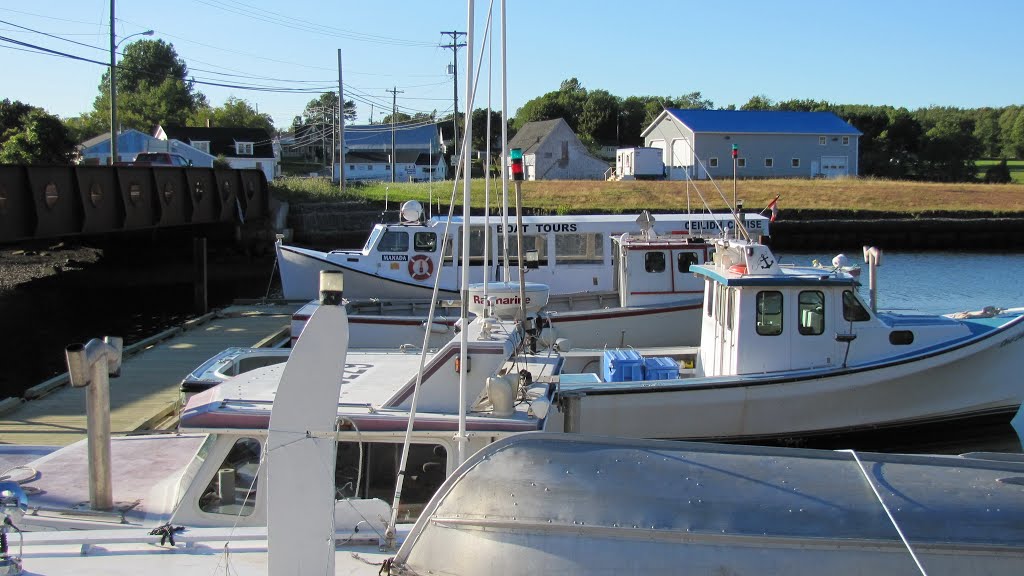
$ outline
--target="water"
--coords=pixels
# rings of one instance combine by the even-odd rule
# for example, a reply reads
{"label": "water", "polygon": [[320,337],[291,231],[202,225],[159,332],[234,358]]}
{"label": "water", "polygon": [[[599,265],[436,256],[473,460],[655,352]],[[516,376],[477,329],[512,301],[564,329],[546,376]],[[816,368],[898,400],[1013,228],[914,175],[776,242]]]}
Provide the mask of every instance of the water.
{"label": "water", "polygon": [[[939,314],[981,309],[988,305],[1003,308],[1024,307],[1024,254],[1000,254],[965,252],[882,252],[882,265],[876,270],[877,286],[877,305],[879,309]],[[780,262],[807,265],[814,259],[828,265],[836,254],[791,253],[777,253]],[[846,253],[849,263],[862,265],[861,294],[867,302],[868,271],[862,254]]]}

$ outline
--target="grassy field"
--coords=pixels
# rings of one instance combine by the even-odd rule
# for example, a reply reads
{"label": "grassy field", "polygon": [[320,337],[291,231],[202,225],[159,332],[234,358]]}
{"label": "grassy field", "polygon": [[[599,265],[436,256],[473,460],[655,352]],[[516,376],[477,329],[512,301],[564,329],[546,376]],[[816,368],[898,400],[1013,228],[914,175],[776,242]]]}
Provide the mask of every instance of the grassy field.
{"label": "grassy field", "polygon": [[[1013,183],[1020,184],[1024,184],[1024,160],[1008,160],[1007,163]],[[997,164],[1001,161],[997,159],[990,159],[988,160],[979,160],[975,163],[978,169],[978,177],[983,179],[986,169],[989,167]]]}
{"label": "grassy field", "polygon": [[[796,210],[898,213],[912,215],[940,212],[963,213],[1024,213],[1024,184],[947,184],[848,178],[832,180],[777,179],[773,180],[742,180],[737,183],[737,194],[747,210],[761,210],[778,194],[779,211]],[[658,181],[529,181],[522,184],[524,207],[534,210],[563,214],[595,212],[630,213],[646,209],[654,211],[686,211],[688,195],[692,210],[701,211],[706,204],[713,209],[723,209],[733,196],[733,181],[714,183],[706,181],[694,183]],[[446,207],[455,187],[452,181],[432,183],[377,183],[348,186],[346,196],[395,203],[414,198],[426,204],[428,197]],[[340,199],[339,187],[323,179],[286,178],[274,181],[271,188],[276,198],[295,202],[330,201]],[[472,180],[472,207],[484,207],[484,180]],[[500,206],[501,182],[492,180],[492,206]],[[455,193],[455,203],[460,206],[463,192],[461,181]]]}

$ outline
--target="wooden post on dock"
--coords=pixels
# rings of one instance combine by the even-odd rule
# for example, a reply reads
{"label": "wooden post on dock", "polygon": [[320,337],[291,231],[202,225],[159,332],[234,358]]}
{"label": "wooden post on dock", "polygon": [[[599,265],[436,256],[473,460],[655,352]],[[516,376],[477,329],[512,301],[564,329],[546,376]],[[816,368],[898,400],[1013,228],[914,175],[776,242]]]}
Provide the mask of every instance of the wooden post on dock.
{"label": "wooden post on dock", "polygon": [[194,268],[193,272],[194,290],[194,309],[196,313],[202,315],[208,311],[207,288],[207,239],[204,237],[193,237],[193,262]]}

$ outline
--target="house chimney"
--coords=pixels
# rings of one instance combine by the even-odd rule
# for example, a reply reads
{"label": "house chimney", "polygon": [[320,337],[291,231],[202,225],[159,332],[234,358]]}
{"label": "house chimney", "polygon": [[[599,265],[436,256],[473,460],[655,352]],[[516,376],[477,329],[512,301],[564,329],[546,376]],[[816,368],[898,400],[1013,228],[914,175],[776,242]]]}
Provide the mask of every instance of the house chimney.
{"label": "house chimney", "polygon": [[210,118],[207,118],[206,121],[206,126],[207,128],[211,128],[212,127],[212,123]]}

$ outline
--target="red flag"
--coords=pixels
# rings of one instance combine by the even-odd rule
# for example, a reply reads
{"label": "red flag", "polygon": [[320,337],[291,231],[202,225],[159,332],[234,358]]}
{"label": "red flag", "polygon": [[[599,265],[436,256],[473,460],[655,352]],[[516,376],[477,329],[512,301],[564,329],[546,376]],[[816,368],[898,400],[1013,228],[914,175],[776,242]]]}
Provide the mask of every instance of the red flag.
{"label": "red flag", "polygon": [[768,205],[762,212],[769,210],[771,211],[770,222],[774,222],[776,220],[778,212],[777,202],[778,202],[780,195],[777,195]]}

